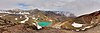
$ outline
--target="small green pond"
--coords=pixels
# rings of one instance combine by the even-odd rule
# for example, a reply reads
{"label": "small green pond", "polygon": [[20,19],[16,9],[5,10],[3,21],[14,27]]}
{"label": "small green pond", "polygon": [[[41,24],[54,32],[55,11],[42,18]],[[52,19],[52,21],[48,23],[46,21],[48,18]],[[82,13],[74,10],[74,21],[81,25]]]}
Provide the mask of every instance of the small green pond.
{"label": "small green pond", "polygon": [[43,27],[48,26],[52,23],[50,22],[38,22],[39,25]]}

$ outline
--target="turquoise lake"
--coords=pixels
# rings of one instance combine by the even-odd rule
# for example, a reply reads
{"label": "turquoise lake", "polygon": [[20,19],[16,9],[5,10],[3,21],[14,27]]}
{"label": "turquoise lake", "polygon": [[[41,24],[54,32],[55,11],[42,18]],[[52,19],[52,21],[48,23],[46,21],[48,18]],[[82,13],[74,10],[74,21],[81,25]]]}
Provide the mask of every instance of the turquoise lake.
{"label": "turquoise lake", "polygon": [[39,25],[43,27],[48,26],[52,23],[50,22],[38,22]]}

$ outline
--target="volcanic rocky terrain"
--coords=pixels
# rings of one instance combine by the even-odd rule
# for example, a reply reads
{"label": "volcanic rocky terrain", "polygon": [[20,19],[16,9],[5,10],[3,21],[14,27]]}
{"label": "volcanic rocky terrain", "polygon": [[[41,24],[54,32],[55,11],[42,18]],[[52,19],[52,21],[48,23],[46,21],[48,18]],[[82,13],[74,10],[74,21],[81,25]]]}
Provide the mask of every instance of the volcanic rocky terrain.
{"label": "volcanic rocky terrain", "polygon": [[[0,33],[100,33],[100,24],[99,26],[100,22],[100,11],[98,11],[88,14],[77,17],[73,14],[68,12],[56,11],[44,11],[36,9],[32,10],[22,10],[18,9],[16,10],[1,10],[0,13]],[[39,26],[38,23],[40,22],[49,22],[51,23],[47,26]],[[44,25],[46,24],[41,24]]]}

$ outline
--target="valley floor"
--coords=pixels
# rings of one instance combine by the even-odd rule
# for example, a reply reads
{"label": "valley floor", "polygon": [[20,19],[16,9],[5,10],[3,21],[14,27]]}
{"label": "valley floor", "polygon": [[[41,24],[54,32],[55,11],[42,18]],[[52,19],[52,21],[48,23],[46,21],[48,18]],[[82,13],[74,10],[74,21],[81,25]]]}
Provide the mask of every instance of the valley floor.
{"label": "valley floor", "polygon": [[100,33],[100,25],[97,26],[86,31],[81,31],[79,32],[67,30],[62,30],[56,29],[44,30],[34,30],[27,28],[26,29],[24,24],[20,24],[18,25],[17,25],[5,28],[1,29],[0,28],[0,33]]}

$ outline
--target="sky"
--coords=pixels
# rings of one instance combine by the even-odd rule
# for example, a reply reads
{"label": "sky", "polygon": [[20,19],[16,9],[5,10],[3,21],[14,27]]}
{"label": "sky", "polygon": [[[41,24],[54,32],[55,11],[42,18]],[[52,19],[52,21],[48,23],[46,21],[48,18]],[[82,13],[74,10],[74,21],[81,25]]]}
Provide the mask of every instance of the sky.
{"label": "sky", "polygon": [[100,0],[0,0],[0,10],[5,9],[21,9],[25,10],[30,9],[37,9],[35,8],[42,10],[47,10],[60,11],[67,11],[73,13],[77,16],[84,14],[90,13],[96,11],[94,10],[99,10],[100,8]]}

